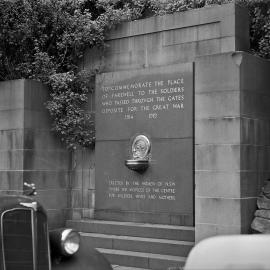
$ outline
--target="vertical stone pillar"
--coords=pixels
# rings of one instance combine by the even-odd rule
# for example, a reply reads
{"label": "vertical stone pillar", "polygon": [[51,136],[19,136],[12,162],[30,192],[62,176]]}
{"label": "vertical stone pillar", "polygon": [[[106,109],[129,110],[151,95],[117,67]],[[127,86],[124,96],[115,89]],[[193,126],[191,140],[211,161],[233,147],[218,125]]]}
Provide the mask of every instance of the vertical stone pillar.
{"label": "vertical stone pillar", "polygon": [[269,120],[270,116],[268,103],[270,95],[267,91],[267,85],[269,85],[269,77],[265,73],[270,70],[269,62],[241,52],[234,52],[200,57],[195,60],[195,183],[196,187],[195,194],[195,220],[196,242],[209,236],[221,234],[249,233],[253,214],[256,208],[256,199],[261,183],[269,177],[269,167],[266,160],[269,155]]}
{"label": "vertical stone pillar", "polygon": [[[71,195],[71,219],[93,218],[94,214],[95,202],[95,150],[93,146],[88,148],[79,148],[74,151],[72,155],[72,171],[71,188],[72,186]],[[94,117],[95,107],[95,93],[88,93],[88,101],[86,105],[85,110]],[[96,83],[93,79],[92,84]]]}
{"label": "vertical stone pillar", "polygon": [[70,154],[55,135],[51,131],[51,122],[48,112],[45,107],[45,103],[48,99],[48,90],[44,85],[37,81],[25,80],[15,80],[15,81],[0,82],[0,147],[1,169],[0,174],[2,174],[0,188],[3,193],[21,194],[23,191],[23,182],[35,183],[37,188],[38,194],[37,198],[43,205],[46,209],[48,214],[50,227],[65,226],[65,220],[69,217],[70,211]]}
{"label": "vertical stone pillar", "polygon": [[23,128],[24,122],[24,109],[23,105],[24,99],[24,80],[18,80],[14,81],[0,82],[0,180],[0,193],[16,194],[14,195],[22,194],[23,188],[23,158],[24,132]]}
{"label": "vertical stone pillar", "polygon": [[71,218],[73,219],[92,218],[94,214],[95,200],[95,174],[94,149],[78,149],[73,152],[72,165],[72,178],[71,203]]}

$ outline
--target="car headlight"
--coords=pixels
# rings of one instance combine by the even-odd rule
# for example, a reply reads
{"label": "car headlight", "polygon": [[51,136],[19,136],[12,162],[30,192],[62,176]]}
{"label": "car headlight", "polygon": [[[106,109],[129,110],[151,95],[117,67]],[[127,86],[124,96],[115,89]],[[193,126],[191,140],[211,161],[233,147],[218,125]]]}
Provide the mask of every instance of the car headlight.
{"label": "car headlight", "polygon": [[62,231],[61,238],[61,242],[62,252],[66,255],[71,255],[75,254],[78,250],[80,245],[80,238],[79,233],[71,229],[66,229]]}
{"label": "car headlight", "polygon": [[65,229],[58,229],[51,231],[50,232],[50,240],[51,246],[52,256],[71,256],[76,253],[79,249],[80,245],[80,236],[78,232],[72,229],[68,228],[63,228]]}

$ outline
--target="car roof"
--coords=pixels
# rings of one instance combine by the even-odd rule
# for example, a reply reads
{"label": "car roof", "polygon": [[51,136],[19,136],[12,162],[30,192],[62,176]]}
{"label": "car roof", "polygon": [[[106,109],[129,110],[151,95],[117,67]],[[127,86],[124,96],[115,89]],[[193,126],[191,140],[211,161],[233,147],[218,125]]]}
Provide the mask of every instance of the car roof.
{"label": "car roof", "polygon": [[227,269],[234,270],[261,270],[270,269],[270,235],[257,235],[241,235],[219,236],[208,238],[198,243],[191,251],[187,259],[184,270],[223,270]]}

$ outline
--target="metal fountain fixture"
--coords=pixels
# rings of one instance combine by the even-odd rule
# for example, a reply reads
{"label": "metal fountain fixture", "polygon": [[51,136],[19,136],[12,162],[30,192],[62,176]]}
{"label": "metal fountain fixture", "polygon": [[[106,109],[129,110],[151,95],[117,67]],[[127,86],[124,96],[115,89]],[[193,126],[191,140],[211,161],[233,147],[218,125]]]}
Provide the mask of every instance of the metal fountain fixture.
{"label": "metal fountain fixture", "polygon": [[131,146],[132,159],[126,159],[125,164],[129,169],[141,172],[145,171],[148,168],[149,164],[149,160],[151,148],[151,143],[147,136],[143,135],[139,135],[134,138],[134,139]]}

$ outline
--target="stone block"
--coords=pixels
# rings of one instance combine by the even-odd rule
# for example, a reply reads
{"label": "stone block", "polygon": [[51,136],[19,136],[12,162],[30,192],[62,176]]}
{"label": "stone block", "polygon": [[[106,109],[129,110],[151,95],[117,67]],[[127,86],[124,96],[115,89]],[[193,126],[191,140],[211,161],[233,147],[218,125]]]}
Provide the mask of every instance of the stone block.
{"label": "stone block", "polygon": [[241,193],[241,198],[248,198],[255,197],[259,194],[260,186],[259,180],[258,173],[257,171],[244,171],[244,170],[240,172],[240,184],[241,190],[240,195]]}
{"label": "stone block", "polygon": [[[88,99],[86,104],[83,105],[83,108],[90,113],[93,120],[94,120],[95,116],[94,114],[95,110],[95,91],[88,93],[87,96]],[[93,82],[93,89],[95,89],[95,82]],[[93,111],[93,115],[92,113]]]}
{"label": "stone block", "polygon": [[196,196],[201,197],[210,197],[212,196],[218,198],[248,198],[255,197],[258,195],[260,188],[258,176],[256,171],[225,172],[201,171],[195,171],[195,180],[196,188],[195,192]]}
{"label": "stone block", "polygon": [[[270,144],[270,121],[267,119],[254,119],[255,124],[254,125],[255,131],[253,132],[257,135],[256,136],[255,144],[260,145],[264,145],[269,146]],[[251,130],[250,132],[252,132]]]}
{"label": "stone block", "polygon": [[83,198],[82,193],[83,191],[80,189],[72,189],[71,192],[71,208],[82,208],[83,202],[82,203]]}
{"label": "stone block", "polygon": [[94,195],[94,191],[92,190],[90,190],[86,187],[85,186],[82,192],[82,204],[83,208],[89,208],[92,203],[93,199],[95,199]]}
{"label": "stone block", "polygon": [[201,15],[199,19],[200,19],[200,23],[205,23],[210,20],[211,21],[216,21],[220,20],[222,21],[227,20],[225,19],[231,16],[229,15],[235,14],[235,4],[233,3],[228,3],[230,4],[218,5],[211,5],[204,7],[206,8],[200,9],[198,10],[200,15]]}
{"label": "stone block", "polygon": [[[268,146],[258,146],[253,148],[256,152],[257,164],[257,171],[260,172],[264,172],[269,171],[269,161],[268,163],[270,156],[270,147]],[[255,163],[254,160],[253,162]],[[252,162],[251,160],[250,162]],[[267,180],[266,178],[265,180]]]}
{"label": "stone block", "polygon": [[[236,42],[238,41],[236,37],[228,36],[230,37],[223,37],[219,40],[220,42],[220,52],[223,53],[229,52],[236,51]],[[240,43],[239,41],[238,43]]]}
{"label": "stone block", "polygon": [[24,155],[24,169],[27,170],[68,170],[69,168],[70,160],[71,162],[70,157],[67,153],[66,150],[25,150],[23,151]]}
{"label": "stone block", "polygon": [[246,7],[236,5],[235,8],[235,26],[236,46],[236,50],[239,51],[245,51],[249,50],[250,46],[250,31],[249,33],[250,25],[250,20],[249,13]]}
{"label": "stone block", "polygon": [[[211,198],[201,197],[196,197],[195,212],[196,218],[195,216],[196,224],[199,223],[214,224],[224,226],[237,226],[241,227],[241,209],[242,199],[233,199],[217,198],[209,197]],[[234,217],[229,219],[228,217]]]}
{"label": "stone block", "polygon": [[75,189],[82,188],[83,184],[83,174],[81,170],[73,170],[72,173],[71,180],[72,178],[71,185],[72,189]]}
{"label": "stone block", "polygon": [[83,149],[78,149],[72,153],[72,155],[73,169],[77,171],[83,170],[87,170],[94,169],[94,166],[95,150],[90,148],[87,148]]}
{"label": "stone block", "polygon": [[[213,54],[216,54],[221,52],[220,47],[221,49],[221,39],[211,39],[207,40],[198,41],[194,44],[196,45],[195,50],[195,55],[198,56]],[[190,57],[190,61],[195,60]],[[191,44],[186,44],[189,45]]]}
{"label": "stone block", "polygon": [[[162,47],[164,43],[164,32],[159,32],[155,33],[152,33],[146,36],[145,44],[145,48],[150,49],[157,49],[155,50],[162,48]],[[134,49],[136,49],[135,47]]]}
{"label": "stone block", "polygon": [[85,206],[86,209],[94,209],[95,207],[95,195],[96,191],[94,190],[89,190],[88,198],[88,202],[87,207]]}
{"label": "stone block", "polygon": [[18,109],[16,110],[4,110],[0,111],[0,130],[22,129],[24,125],[24,116],[23,111],[22,109]]}
{"label": "stone block", "polygon": [[240,191],[240,172],[224,172],[202,171],[196,171],[195,174],[195,187],[196,185],[195,194],[196,197],[205,197],[226,198],[235,198],[239,197]]}
{"label": "stone block", "polygon": [[246,91],[252,91],[257,94],[260,93],[270,96],[269,95],[268,87],[270,83],[269,68],[270,70],[270,62],[267,60],[251,55],[247,53],[242,53],[243,58],[241,68],[241,90]]}
{"label": "stone block", "polygon": [[71,208],[70,211],[70,218],[73,220],[81,220],[83,218],[82,209],[83,208]]}
{"label": "stone block", "polygon": [[253,92],[254,91],[243,91],[241,94],[241,115],[254,118],[265,118],[269,119],[270,110],[269,105],[270,100],[270,96]]}
{"label": "stone block", "polygon": [[241,148],[241,170],[256,171],[259,169],[258,152],[260,151],[260,147],[251,145],[243,145],[242,143]]}
{"label": "stone block", "polygon": [[5,81],[0,82],[0,93],[1,97],[0,102],[0,111],[9,111],[23,109],[24,107],[24,80],[13,80],[11,81]]}
{"label": "stone block", "polygon": [[82,209],[82,214],[83,218],[92,219],[94,219],[94,208],[88,209],[90,208],[84,208],[86,209]]}
{"label": "stone block", "polygon": [[235,12],[232,13],[228,14],[227,13],[226,17],[223,17],[220,24],[220,36],[223,37],[235,37],[235,31],[236,25]]}
{"label": "stone block", "polygon": [[81,62],[80,65],[81,68],[89,71],[94,70],[103,70],[105,66],[104,59],[104,52],[98,48],[94,48],[90,49],[86,49],[86,50],[83,57]]}
{"label": "stone block", "polygon": [[52,120],[50,116],[48,111],[42,111],[44,110],[36,111],[25,109],[24,112],[24,128],[46,129],[50,129],[52,125]]}
{"label": "stone block", "polygon": [[213,118],[203,119],[195,121],[195,138],[196,144],[240,144],[240,123],[241,121],[239,117],[225,117],[223,118]]}
{"label": "stone block", "polygon": [[206,118],[210,118],[239,117],[240,113],[240,105],[239,107],[240,99],[240,93],[237,91],[223,91],[219,92],[207,92],[199,94],[195,93],[195,120]]}
{"label": "stone block", "polygon": [[217,171],[232,172],[236,172],[240,170],[240,165],[241,157],[240,153],[241,145],[232,145],[229,144],[225,145],[195,145],[195,170],[197,171],[204,170]]}
{"label": "stone block", "polygon": [[0,190],[0,194],[1,196],[4,195],[14,195],[18,196],[23,195],[23,193],[21,189],[19,190]]}
{"label": "stone block", "polygon": [[70,208],[67,206],[71,206],[69,204],[67,193],[68,193],[67,189],[55,189],[50,190],[39,190],[37,195],[36,197],[39,202],[47,209],[63,209]]}
{"label": "stone block", "polygon": [[128,38],[124,38],[109,40],[107,42],[108,46],[109,47],[105,49],[111,53],[117,53],[126,52],[130,51],[132,44],[133,39],[137,37],[130,37]]}
{"label": "stone block", "polygon": [[50,150],[61,149],[65,150],[66,146],[62,143],[60,139],[56,134],[51,131],[51,127],[47,126],[45,129],[41,129],[27,128],[24,129],[23,137],[24,141],[24,149],[29,149],[27,150],[34,149],[39,149]]}
{"label": "stone block", "polygon": [[23,150],[4,150],[0,151],[0,170],[22,170],[23,168],[23,158],[24,154]]}
{"label": "stone block", "polygon": [[234,53],[228,53],[212,55],[203,56],[195,58],[195,64],[196,68],[195,71],[196,93],[219,91],[224,91],[233,90],[240,91],[240,67],[242,59],[242,55],[240,52]]}
{"label": "stone block", "polygon": [[203,40],[208,40],[213,39],[220,38],[222,34],[221,28],[221,24],[216,22],[212,22],[208,24],[199,25],[197,30],[198,32],[197,39],[198,41]]}
{"label": "stone block", "polygon": [[66,227],[65,226],[65,222],[69,217],[70,219],[70,214],[68,209],[49,209],[47,212],[49,229],[53,229]]}
{"label": "stone block", "polygon": [[257,142],[261,141],[259,140],[258,139],[259,133],[261,133],[261,131],[259,127],[259,120],[255,119],[248,118],[244,117],[241,117],[240,127],[241,141],[244,144],[252,144],[250,145],[258,144],[262,144]]}
{"label": "stone block", "polygon": [[[166,65],[170,65],[182,63],[192,62],[196,56],[196,52],[199,48],[198,47],[198,43],[196,42],[189,42],[191,43],[187,43],[177,44],[169,46],[165,46],[161,49],[158,49],[148,50],[146,55],[145,53],[146,61],[144,62],[144,66],[146,62],[146,64],[151,67]],[[135,56],[135,60],[136,58],[138,56]]]}
{"label": "stone block", "polygon": [[18,129],[14,130],[13,129],[11,130],[0,130],[0,149],[3,150],[12,150],[23,149],[23,144],[24,146],[23,139],[23,135],[24,133],[22,129]]}
{"label": "stone block", "polygon": [[47,110],[45,107],[45,102],[48,101],[49,97],[49,92],[47,86],[42,83],[38,81],[32,80],[24,80],[24,109],[34,111],[43,111],[47,112]]}
{"label": "stone block", "polygon": [[[149,49],[146,47],[147,41],[146,43],[147,37],[146,35],[139,35],[137,36],[136,36],[129,38],[130,42],[129,52],[133,51],[134,50],[136,51],[144,49],[143,50]],[[150,33],[149,35],[151,35]]]}
{"label": "stone block", "polygon": [[249,197],[251,198],[246,198],[242,199],[241,206],[241,221],[242,233],[251,233],[251,224],[254,217],[254,214],[256,210],[256,205],[257,197]]}
{"label": "stone block", "polygon": [[66,189],[70,187],[70,172],[65,170],[36,170],[32,169],[34,170],[28,170],[23,172],[23,178],[25,182],[31,183],[35,183],[38,192],[40,190],[61,189]]}
{"label": "stone block", "polygon": [[199,41],[204,40],[216,39],[220,37],[220,24],[216,22],[212,22],[214,23],[205,24],[203,25],[193,26],[185,28],[181,28],[168,31],[164,32],[164,46],[167,46],[177,44],[187,43]]}
{"label": "stone block", "polygon": [[241,234],[241,227],[237,226],[223,226],[223,225],[199,223],[196,222],[195,231],[195,242],[197,243],[206,238],[218,235],[224,235]]}
{"label": "stone block", "polygon": [[235,8],[234,4],[226,4],[228,5],[217,6],[219,5],[204,7],[206,8],[192,10],[182,13],[177,12],[173,14],[169,15],[152,17],[147,19],[135,21],[119,25],[117,28],[110,32],[108,39],[114,39],[151,33],[159,31],[164,31],[184,27],[188,27],[196,25],[202,25],[214,22],[221,20],[226,20],[227,16],[235,14]]}
{"label": "stone block", "polygon": [[131,70],[141,68],[143,68],[145,64],[145,53],[143,49],[139,50],[141,51],[137,51],[131,52],[133,51],[116,53],[111,54],[109,51],[105,51],[104,56],[104,69],[101,70],[104,72],[108,72],[118,70],[116,71],[123,70]]}
{"label": "stone block", "polygon": [[1,170],[0,173],[0,180],[1,178],[0,185],[0,190],[3,191],[16,191],[14,190],[18,191],[18,190],[22,191],[23,189],[23,184],[24,178],[23,171],[18,170],[14,171],[6,170],[8,171]]}

